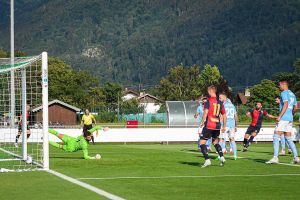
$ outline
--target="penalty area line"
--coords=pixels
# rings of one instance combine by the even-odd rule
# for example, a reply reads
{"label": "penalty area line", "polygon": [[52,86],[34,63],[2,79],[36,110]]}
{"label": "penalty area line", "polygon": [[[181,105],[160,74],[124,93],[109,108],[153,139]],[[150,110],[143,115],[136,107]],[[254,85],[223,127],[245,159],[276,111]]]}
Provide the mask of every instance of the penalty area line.
{"label": "penalty area line", "polygon": [[251,175],[247,174],[243,175],[244,174],[240,174],[235,175],[224,175],[206,176],[154,176],[136,177],[102,177],[96,178],[90,177],[84,178],[76,178],[79,180],[109,180],[126,179],[171,179],[190,178],[214,178],[233,177],[267,177],[286,176],[300,176],[300,174],[255,174]]}
{"label": "penalty area line", "polygon": [[47,170],[47,172],[67,181],[82,187],[91,191],[98,194],[99,195],[107,198],[111,200],[124,200],[124,199],[120,197],[113,194],[107,192],[103,190],[86,183],[80,181],[74,178],[70,177],[58,172],[51,170]]}

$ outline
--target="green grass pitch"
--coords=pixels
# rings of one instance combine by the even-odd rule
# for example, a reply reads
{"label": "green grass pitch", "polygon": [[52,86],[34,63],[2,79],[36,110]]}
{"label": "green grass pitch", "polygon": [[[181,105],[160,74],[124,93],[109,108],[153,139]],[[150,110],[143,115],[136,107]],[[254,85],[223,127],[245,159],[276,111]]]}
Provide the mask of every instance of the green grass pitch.
{"label": "green grass pitch", "polygon": [[[287,165],[268,165],[263,162],[272,157],[272,144],[253,144],[248,152],[238,152],[241,158],[235,162],[228,154],[225,167],[220,167],[218,161],[212,161],[213,166],[202,170],[201,165],[204,161],[202,155],[196,151],[196,144],[173,144],[169,145],[153,144],[99,144],[90,146],[90,154],[102,153],[102,160],[81,160],[82,152],[66,153],[58,149],[50,148],[50,159],[51,169],[82,181],[111,193],[127,199],[210,199],[214,198],[225,199],[298,199],[300,194],[299,186],[300,180],[300,165],[293,166]],[[5,173],[0,174],[1,185],[0,189],[1,199],[28,200],[66,199],[79,200],[105,199],[90,191],[63,180],[46,172]],[[280,156],[280,163],[290,163],[292,155]],[[210,157],[216,157],[213,152]]]}

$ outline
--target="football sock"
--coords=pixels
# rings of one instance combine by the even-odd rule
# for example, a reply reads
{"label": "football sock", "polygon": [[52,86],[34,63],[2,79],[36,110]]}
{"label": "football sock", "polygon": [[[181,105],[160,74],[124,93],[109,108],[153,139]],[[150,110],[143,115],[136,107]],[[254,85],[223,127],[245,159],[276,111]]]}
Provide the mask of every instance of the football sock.
{"label": "football sock", "polygon": [[206,161],[207,160],[209,159],[207,148],[206,145],[202,144],[201,146],[200,144],[201,151]]}
{"label": "football sock", "polygon": [[17,135],[15,141],[15,143],[18,143],[18,138],[19,140],[20,135]]}
{"label": "football sock", "polygon": [[291,136],[285,136],[285,138],[289,146],[293,153],[294,157],[298,157],[298,155],[296,147],[294,143],[291,138]]}
{"label": "football sock", "polygon": [[274,134],[273,137],[273,141],[274,153],[274,157],[278,157],[279,151],[279,142],[280,136],[278,134]]}
{"label": "football sock", "polygon": [[280,138],[281,147],[284,151],[286,142],[285,140],[285,136],[282,134],[280,137]]}
{"label": "football sock", "polygon": [[245,147],[247,143],[248,139],[244,138],[243,144],[244,146]]}
{"label": "football sock", "polygon": [[218,144],[216,144],[214,145],[216,150],[221,158],[222,156],[223,158],[223,154],[221,146]]}
{"label": "football sock", "polygon": [[237,142],[233,141],[231,142],[230,143],[230,144],[234,154],[234,157],[237,157],[237,148],[236,143]]}

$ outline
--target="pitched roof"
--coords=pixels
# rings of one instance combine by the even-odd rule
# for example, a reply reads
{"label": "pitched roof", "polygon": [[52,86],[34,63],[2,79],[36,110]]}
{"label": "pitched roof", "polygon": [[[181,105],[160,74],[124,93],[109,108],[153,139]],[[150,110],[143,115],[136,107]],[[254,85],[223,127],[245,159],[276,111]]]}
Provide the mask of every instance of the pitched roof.
{"label": "pitched roof", "polygon": [[132,90],[125,90],[123,94],[123,96],[124,96],[128,94],[133,94],[137,96],[139,96],[139,93]]}
{"label": "pitched roof", "polygon": [[238,97],[241,101],[243,105],[244,103],[244,105],[247,104],[248,100],[246,96],[245,97],[244,93],[238,93]]}
{"label": "pitched roof", "polygon": [[[59,104],[71,109],[77,112],[80,112],[81,109],[71,105],[59,100],[55,99],[56,100],[53,100],[49,102],[48,101],[48,106],[52,105],[53,104]],[[42,106],[40,106],[35,108],[31,111],[33,112],[37,112],[42,109]]]}
{"label": "pitched roof", "polygon": [[145,94],[140,96],[139,95],[138,100],[144,99],[142,98],[148,97],[153,99],[157,101],[162,101],[160,100],[156,97],[152,95],[148,94]]}

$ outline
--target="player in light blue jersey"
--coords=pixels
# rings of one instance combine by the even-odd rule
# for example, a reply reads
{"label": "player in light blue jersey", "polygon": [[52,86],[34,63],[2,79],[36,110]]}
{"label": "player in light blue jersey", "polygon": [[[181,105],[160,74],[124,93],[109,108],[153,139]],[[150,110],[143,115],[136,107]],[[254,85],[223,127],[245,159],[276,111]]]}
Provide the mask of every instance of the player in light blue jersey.
{"label": "player in light blue jersey", "polygon": [[[284,134],[283,133],[280,137],[281,150],[280,155],[284,155],[286,154],[285,149],[286,143],[288,147],[288,153],[291,154],[292,152],[287,142],[286,142]],[[280,112],[282,108],[280,107],[282,107],[280,103],[280,97],[278,97],[280,96],[276,97],[275,101],[279,106],[279,110]]]}
{"label": "player in light blue jersey", "polygon": [[[199,119],[199,125],[203,115],[203,106],[205,102],[206,104],[207,99],[205,98],[199,98],[198,101],[198,105],[197,110],[194,116],[194,118]],[[202,132],[202,127],[199,126],[198,130],[199,137],[198,140],[198,150],[202,149],[200,147],[200,136]],[[209,152],[210,150],[210,148],[212,140],[210,139],[208,141],[207,139],[206,145]]]}
{"label": "player in light blue jersey", "polygon": [[293,153],[294,157],[292,161],[293,164],[296,164],[300,162],[295,144],[292,140],[291,135],[293,127],[293,115],[297,108],[297,102],[296,97],[293,92],[289,90],[287,80],[284,80],[279,82],[279,87],[282,92],[281,91],[280,98],[280,113],[277,119],[278,122],[276,126],[273,138],[274,153],[274,157],[266,163],[269,164],[275,164],[279,163],[278,155],[279,153],[279,140],[281,135],[284,134],[286,140]]}
{"label": "player in light blue jersey", "polygon": [[223,152],[226,151],[226,139],[229,138],[230,144],[230,148],[231,146],[234,155],[234,159],[237,160],[237,147],[235,141],[235,133],[237,130],[238,117],[237,112],[235,107],[225,93],[221,93],[219,96],[220,101],[224,102],[224,106],[227,118],[227,124],[226,122],[225,132],[222,132],[220,135],[220,144],[223,150]]}

